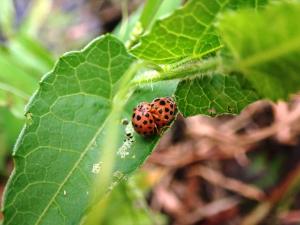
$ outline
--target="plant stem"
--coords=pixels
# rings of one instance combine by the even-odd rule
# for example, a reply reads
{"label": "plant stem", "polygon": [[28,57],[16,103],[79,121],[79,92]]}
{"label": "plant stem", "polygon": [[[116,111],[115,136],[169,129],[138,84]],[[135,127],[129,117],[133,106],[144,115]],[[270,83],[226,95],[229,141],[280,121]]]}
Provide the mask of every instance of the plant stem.
{"label": "plant stem", "polygon": [[134,85],[146,84],[150,82],[155,82],[167,80],[182,79],[192,78],[200,75],[207,74],[213,71],[217,71],[220,67],[220,60],[216,57],[217,58],[212,58],[207,60],[197,61],[191,61],[183,64],[179,66],[174,69],[174,67],[168,68],[167,67],[164,71],[160,72],[154,70],[149,72],[150,71],[148,71],[133,79],[131,83]]}
{"label": "plant stem", "polygon": [[127,49],[129,49],[133,47],[138,41],[140,36],[148,30],[155,19],[157,13],[164,0],[147,0],[144,6],[138,24],[137,22],[131,34],[131,37],[126,44]]}
{"label": "plant stem", "polygon": [[[119,123],[120,125],[122,111],[124,107],[134,90],[134,88],[130,82],[139,69],[141,69],[145,64],[137,62],[132,64],[130,68],[125,73],[120,81],[120,87],[112,100],[112,106],[110,116],[107,121],[106,126],[107,132],[104,137],[103,150],[101,156],[101,161],[104,162],[100,172],[95,180],[95,183],[93,187],[92,200],[96,199],[101,199],[107,192],[112,181],[112,175],[115,162],[115,157],[118,143],[119,131]],[[106,202],[101,202],[93,207],[88,214],[83,224],[85,225],[102,224],[100,223],[103,218],[105,207]]]}
{"label": "plant stem", "polygon": [[126,30],[128,26],[128,0],[123,0],[121,5],[122,9],[122,18],[121,25],[120,29],[119,34],[121,38],[122,41],[125,35],[126,31]]}

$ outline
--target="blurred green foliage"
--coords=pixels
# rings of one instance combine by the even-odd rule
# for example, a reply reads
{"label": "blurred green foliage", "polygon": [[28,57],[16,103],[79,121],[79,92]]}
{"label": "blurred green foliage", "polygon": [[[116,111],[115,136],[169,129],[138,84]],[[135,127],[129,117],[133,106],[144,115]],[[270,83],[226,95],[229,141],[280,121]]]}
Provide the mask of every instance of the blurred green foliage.
{"label": "blurred green foliage", "polygon": [[[33,92],[37,89],[39,80],[43,74],[50,70],[54,62],[54,57],[40,42],[36,37],[37,31],[41,26],[43,19],[39,18],[46,15],[44,12],[49,9],[49,4],[45,5],[46,1],[35,1],[39,4],[32,4],[26,17],[19,26],[16,26],[16,13],[13,0],[2,0],[0,3],[0,35],[1,39],[0,46],[0,171],[2,175],[6,174],[5,167],[5,159],[10,152],[24,121],[23,111],[25,106]],[[29,21],[39,21],[33,23]]]}
{"label": "blurred green foliage", "polygon": [[[161,214],[153,212],[149,207],[145,199],[144,195],[150,191],[150,183],[145,180],[149,179],[145,173],[140,171],[134,175],[135,176],[130,177],[128,181],[120,183],[112,192],[108,197],[109,203],[106,210],[105,215],[103,219],[102,224],[111,225],[120,225],[118,224],[127,225],[149,225],[158,224],[156,225],[166,224],[167,220],[168,219]],[[117,216],[113,216],[117,214]]]}

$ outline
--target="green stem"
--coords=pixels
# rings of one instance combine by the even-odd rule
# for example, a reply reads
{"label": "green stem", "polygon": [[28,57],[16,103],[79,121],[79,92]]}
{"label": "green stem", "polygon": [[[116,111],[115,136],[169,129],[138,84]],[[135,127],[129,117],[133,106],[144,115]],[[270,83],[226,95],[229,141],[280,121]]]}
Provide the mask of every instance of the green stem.
{"label": "green stem", "polygon": [[154,71],[148,71],[144,73],[132,80],[132,85],[148,84],[150,82],[157,82],[166,80],[183,79],[191,78],[214,71],[218,70],[220,66],[220,60],[217,58],[211,58],[213,59],[198,61],[191,61],[193,62],[183,64],[175,69],[173,68],[175,67],[167,68],[162,72]]}
{"label": "green stem", "polygon": [[[119,134],[119,126],[121,119],[122,112],[124,107],[134,90],[134,88],[130,82],[134,76],[144,65],[143,63],[134,63],[126,72],[120,81],[120,87],[114,98],[112,100],[112,107],[111,111],[110,116],[106,124],[107,133],[105,134],[102,154],[101,155],[101,161],[104,162],[102,166],[101,171],[95,180],[95,183],[93,187],[92,199],[101,199],[107,192],[112,181],[112,175],[115,162],[115,155],[116,153]],[[84,222],[85,225],[89,225],[100,224],[104,214],[105,206],[104,208],[105,203],[100,204],[92,208]]]}
{"label": "green stem", "polygon": [[121,39],[122,41],[125,35],[126,31],[126,30],[128,26],[128,0],[123,0],[121,4],[122,10],[122,18],[121,25],[119,33]]}
{"label": "green stem", "polygon": [[151,26],[156,17],[156,15],[160,8],[162,4],[165,0],[147,0],[143,8],[139,21],[135,26],[132,31],[130,40],[126,43],[127,50],[133,47],[138,41],[140,36],[148,30]]}

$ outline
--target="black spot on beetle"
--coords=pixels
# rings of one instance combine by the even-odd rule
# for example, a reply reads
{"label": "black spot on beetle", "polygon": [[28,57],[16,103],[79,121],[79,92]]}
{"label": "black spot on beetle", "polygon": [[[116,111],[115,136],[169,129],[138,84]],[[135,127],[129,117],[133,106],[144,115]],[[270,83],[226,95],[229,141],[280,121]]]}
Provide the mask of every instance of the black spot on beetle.
{"label": "black spot on beetle", "polygon": [[152,127],[149,126],[148,129],[151,130],[152,130]]}
{"label": "black spot on beetle", "polygon": [[165,105],[167,103],[163,100],[162,100],[158,103],[161,105]]}
{"label": "black spot on beetle", "polygon": [[170,111],[170,115],[173,115],[174,112],[172,111]]}
{"label": "black spot on beetle", "polygon": [[149,113],[146,113],[145,116],[148,117],[150,116]]}
{"label": "black spot on beetle", "polygon": [[147,123],[146,119],[145,121],[144,119],[143,124],[146,125]]}
{"label": "black spot on beetle", "polygon": [[169,108],[165,108],[165,112],[169,112],[170,111]]}
{"label": "black spot on beetle", "polygon": [[134,127],[138,128],[137,127],[139,126],[135,124]]}
{"label": "black spot on beetle", "polygon": [[170,116],[166,115],[163,117],[167,120],[170,118],[168,117]]}
{"label": "black spot on beetle", "polygon": [[141,120],[141,116],[139,115],[137,115],[136,118],[138,121]]}
{"label": "black spot on beetle", "polygon": [[154,99],[154,102],[156,102],[160,100],[161,99],[158,98]]}
{"label": "black spot on beetle", "polygon": [[133,112],[132,118],[134,118],[136,114],[134,113]]}
{"label": "black spot on beetle", "polygon": [[161,115],[163,113],[162,109],[161,109],[158,111]]}
{"label": "black spot on beetle", "polygon": [[149,120],[150,124],[153,123],[153,120],[151,119]]}
{"label": "black spot on beetle", "polygon": [[174,106],[175,105],[171,103],[170,105],[173,109]]}
{"label": "black spot on beetle", "polygon": [[142,125],[140,125],[139,128],[142,128]]}

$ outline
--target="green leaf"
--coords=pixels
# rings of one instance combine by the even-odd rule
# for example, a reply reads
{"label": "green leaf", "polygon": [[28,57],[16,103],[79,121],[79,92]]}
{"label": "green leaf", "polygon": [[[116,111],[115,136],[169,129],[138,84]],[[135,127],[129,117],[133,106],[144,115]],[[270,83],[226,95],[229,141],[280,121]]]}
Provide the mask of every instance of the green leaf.
{"label": "green leaf", "polygon": [[192,0],[187,2],[185,6],[177,10],[168,17],[162,20],[159,20],[154,24],[150,33],[146,34],[141,39],[140,43],[135,46],[132,50],[132,53],[138,57],[157,63],[171,63],[187,57],[198,58],[221,47],[217,33],[214,31],[213,24],[219,12],[222,11],[229,1],[225,0],[212,0],[208,1],[204,0]]}
{"label": "green leaf", "polygon": [[[4,208],[5,219],[4,224],[22,224],[25,219],[27,224],[50,223],[52,213],[57,213],[56,220],[57,224],[64,224],[64,216],[72,223],[78,220],[88,199],[86,192],[92,177],[92,165],[98,163],[91,160],[97,159],[98,152],[92,145],[100,136],[110,110],[113,86],[127,69],[133,60],[126,52],[122,44],[109,36],[97,40],[82,52],[67,54],[60,59],[53,72],[46,76],[42,82],[40,89],[29,105],[27,115],[29,121],[22,134],[16,147],[16,169],[6,193]],[[72,208],[70,204],[72,201],[81,207]],[[76,191],[74,183],[79,182]],[[65,192],[68,198],[62,199]],[[44,191],[37,195],[40,190]]]}
{"label": "green leaf", "polygon": [[222,18],[220,24],[220,31],[226,45],[229,49],[233,56],[233,64],[228,64],[233,68],[245,74],[245,75],[262,96],[274,99],[287,98],[289,94],[300,90],[300,81],[299,76],[300,66],[299,62],[300,54],[300,28],[299,24],[300,18],[300,4],[295,3],[293,4],[279,4],[267,7],[265,10],[258,13],[253,11],[243,11],[236,13],[225,14]]}
{"label": "green leaf", "polygon": [[256,94],[240,76],[227,76],[220,74],[214,74],[209,76],[204,76],[191,80],[184,80],[179,83],[175,94],[178,107],[181,112],[185,117],[199,114],[212,115],[217,115],[227,113],[232,113],[237,114],[247,105],[258,99]]}
{"label": "green leaf", "polygon": [[81,52],[70,53],[60,58],[53,71],[44,78],[38,91],[27,108],[27,123],[17,142],[14,155],[16,164],[14,173],[7,188],[4,204],[4,224],[74,224],[79,221],[87,205],[89,198],[88,192],[93,178],[94,173],[92,173],[93,165],[99,165],[99,146],[104,127],[110,112],[113,87],[127,69],[133,60],[127,53],[122,44],[110,35],[97,39]]}
{"label": "green leaf", "polygon": [[[97,174],[97,167],[101,167],[102,163],[100,158],[103,143],[107,132],[106,127],[110,117],[114,97],[118,92],[118,83],[134,60],[126,51],[122,43],[110,34],[95,40],[82,51],[68,53],[60,58],[53,71],[46,75],[40,84],[40,88],[31,100],[26,113],[27,122],[16,144],[14,153],[15,163],[15,170],[6,189],[3,209],[5,218],[3,224],[22,224],[26,225],[43,224],[55,224],[68,225],[79,224],[90,202],[89,192]],[[115,154],[116,159],[111,188],[119,181],[131,173],[140,166],[155,146],[159,138],[155,137],[146,139],[133,133],[133,139],[128,139],[126,132],[132,133],[132,128],[130,124],[126,126],[119,120],[119,128],[122,132],[122,136],[118,137],[118,148]],[[141,100],[149,100],[155,97],[167,95],[174,93],[177,83],[173,82],[162,84],[158,83],[152,86],[156,91],[154,92],[151,85],[138,87],[122,113],[122,118],[128,121],[131,117],[133,107]]]}

